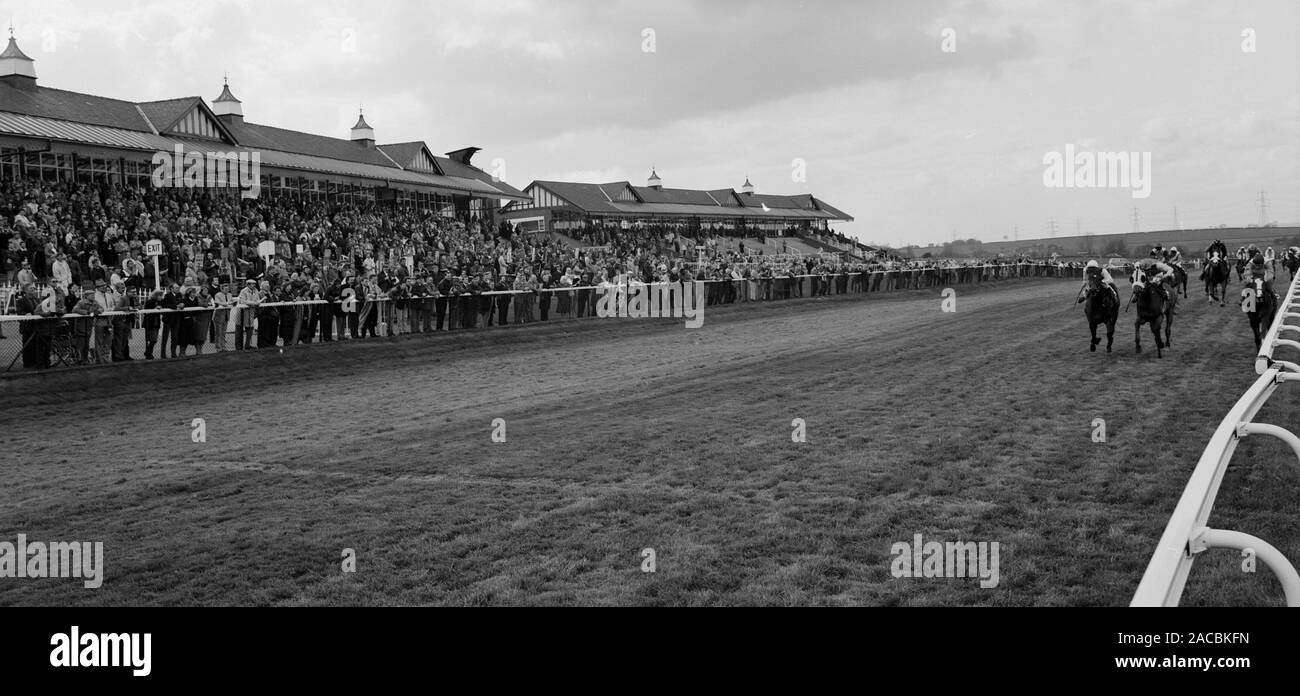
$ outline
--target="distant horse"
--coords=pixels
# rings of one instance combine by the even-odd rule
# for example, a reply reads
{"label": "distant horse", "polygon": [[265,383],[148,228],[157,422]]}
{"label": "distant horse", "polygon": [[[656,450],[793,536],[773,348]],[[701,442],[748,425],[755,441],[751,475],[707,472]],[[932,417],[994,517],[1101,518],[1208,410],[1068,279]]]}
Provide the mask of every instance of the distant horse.
{"label": "distant horse", "polygon": [[1084,299],[1084,311],[1088,321],[1091,334],[1090,352],[1095,352],[1101,339],[1097,335],[1097,326],[1104,323],[1106,327],[1107,351],[1111,353],[1115,327],[1118,319],[1119,307],[1118,299],[1108,286],[1103,283],[1099,274],[1089,274],[1086,279],[1087,287]]}
{"label": "distant horse", "polygon": [[1254,337],[1256,351],[1260,348],[1263,336],[1271,326],[1278,308],[1276,299],[1270,288],[1266,287],[1260,298],[1256,299],[1254,287],[1248,287],[1243,290],[1241,303],[1243,312],[1247,314]]}
{"label": "distant horse", "polygon": [[[1177,294],[1170,291],[1167,297],[1161,293],[1156,285],[1147,282],[1144,274],[1138,270],[1133,279],[1133,294],[1129,305],[1136,303],[1138,308],[1135,324],[1135,345],[1137,354],[1142,352],[1140,337],[1142,324],[1149,324],[1157,345],[1157,356],[1163,358],[1163,348],[1171,346],[1171,330]],[[1162,341],[1161,332],[1162,322],[1164,326],[1164,336]]]}
{"label": "distant horse", "polygon": [[1185,299],[1187,296],[1188,274],[1181,264],[1175,263],[1170,263],[1175,275],[1174,290],[1181,288],[1182,295]]}
{"label": "distant horse", "polygon": [[1290,273],[1290,280],[1294,280],[1298,269],[1300,269],[1300,251],[1295,246],[1286,251],[1283,257],[1282,264]]}
{"label": "distant horse", "polygon": [[1238,257],[1235,267],[1239,282],[1244,281],[1244,274],[1247,262],[1247,259]]}
{"label": "distant horse", "polygon": [[[1219,301],[1220,306],[1224,306],[1232,273],[1227,259],[1220,258],[1215,262],[1207,262],[1202,276],[1205,281],[1206,295],[1209,302]],[[1221,286],[1222,292],[1221,296],[1218,292]]]}

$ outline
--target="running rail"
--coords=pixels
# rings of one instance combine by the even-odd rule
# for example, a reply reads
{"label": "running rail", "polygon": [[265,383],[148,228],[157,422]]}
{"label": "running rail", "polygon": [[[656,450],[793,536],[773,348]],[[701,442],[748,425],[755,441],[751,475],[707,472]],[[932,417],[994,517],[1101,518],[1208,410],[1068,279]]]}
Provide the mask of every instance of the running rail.
{"label": "running rail", "polygon": [[1286,443],[1300,461],[1300,438],[1282,427],[1252,422],[1255,416],[1281,384],[1300,381],[1300,365],[1294,362],[1274,359],[1275,348],[1286,347],[1300,350],[1300,342],[1280,337],[1287,333],[1300,334],[1300,326],[1287,320],[1300,320],[1300,277],[1290,286],[1273,322],[1261,343],[1255,366],[1259,376],[1234,405],[1216,429],[1199,460],[1162,536],[1129,606],[1177,606],[1196,555],[1210,548],[1223,548],[1253,551],[1257,559],[1274,572],[1282,586],[1288,607],[1300,607],[1300,574],[1283,553],[1262,539],[1238,531],[1211,529],[1207,523],[1221,483],[1240,438],[1254,435],[1266,435],[1276,437]]}

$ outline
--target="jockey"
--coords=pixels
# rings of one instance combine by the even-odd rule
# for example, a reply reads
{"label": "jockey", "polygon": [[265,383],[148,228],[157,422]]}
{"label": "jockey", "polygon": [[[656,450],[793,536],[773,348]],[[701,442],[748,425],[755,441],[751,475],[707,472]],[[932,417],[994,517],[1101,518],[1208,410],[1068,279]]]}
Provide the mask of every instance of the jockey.
{"label": "jockey", "polygon": [[1140,263],[1140,267],[1147,279],[1147,282],[1157,288],[1168,302],[1169,296],[1166,287],[1166,283],[1172,284],[1176,276],[1172,267],[1160,261],[1153,259],[1146,259]]}
{"label": "jockey", "polygon": [[1266,291],[1276,299],[1270,283],[1266,283],[1266,265],[1264,255],[1256,253],[1249,263],[1247,269],[1250,279],[1249,283],[1254,287],[1257,300],[1262,298],[1262,293]]}
{"label": "jockey", "polygon": [[1239,247],[1237,254],[1237,258],[1240,260],[1246,260],[1250,257],[1247,255],[1247,251],[1245,247]]}
{"label": "jockey", "polygon": [[1272,266],[1275,262],[1276,258],[1276,254],[1272,246],[1268,246],[1265,250],[1263,254],[1265,262]]}
{"label": "jockey", "polygon": [[1226,245],[1221,240],[1217,239],[1207,248],[1206,255],[1207,259],[1212,263],[1218,260],[1227,258],[1228,252]]}
{"label": "jockey", "polygon": [[1164,258],[1164,252],[1162,244],[1158,244],[1150,251],[1150,258],[1158,260]]}
{"label": "jockey", "polygon": [[1172,246],[1164,252],[1164,262],[1170,265],[1173,265],[1181,263],[1181,252],[1175,247]]}
{"label": "jockey", "polygon": [[1102,268],[1096,260],[1090,260],[1085,267],[1084,274],[1085,279],[1076,303],[1081,302],[1085,299],[1085,293],[1088,287],[1088,280],[1089,276],[1099,276],[1100,280],[1104,287],[1109,288],[1115,299],[1118,303],[1119,297],[1118,290],[1114,283],[1112,276],[1109,274],[1108,269]]}

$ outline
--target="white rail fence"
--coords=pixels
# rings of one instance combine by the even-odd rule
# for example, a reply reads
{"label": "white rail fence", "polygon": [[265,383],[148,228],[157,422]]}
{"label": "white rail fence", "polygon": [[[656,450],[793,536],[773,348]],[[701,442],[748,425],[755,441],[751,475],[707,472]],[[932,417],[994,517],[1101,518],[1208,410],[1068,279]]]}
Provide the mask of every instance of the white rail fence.
{"label": "white rail fence", "polygon": [[1197,464],[1162,536],[1131,602],[1131,606],[1177,606],[1192,566],[1198,555],[1209,549],[1218,548],[1253,551],[1257,559],[1273,571],[1282,586],[1288,607],[1300,607],[1300,574],[1282,552],[1264,540],[1243,532],[1210,528],[1208,523],[1219,489],[1235,449],[1242,438],[1255,435],[1276,437],[1288,445],[1300,462],[1300,438],[1288,430],[1276,425],[1254,422],[1256,415],[1280,386],[1288,382],[1300,382],[1300,363],[1274,358],[1275,349],[1286,347],[1300,351],[1300,342],[1282,337],[1300,332],[1300,277],[1292,283],[1278,309],[1276,317],[1262,340],[1255,364],[1259,377],[1233,406],[1215,431]]}

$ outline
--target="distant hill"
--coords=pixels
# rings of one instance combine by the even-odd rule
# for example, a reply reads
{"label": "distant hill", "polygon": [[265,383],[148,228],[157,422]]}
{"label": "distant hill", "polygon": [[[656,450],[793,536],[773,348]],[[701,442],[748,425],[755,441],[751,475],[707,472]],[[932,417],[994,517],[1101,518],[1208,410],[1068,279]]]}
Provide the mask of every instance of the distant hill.
{"label": "distant hill", "polygon": [[[1185,257],[1200,257],[1212,241],[1220,238],[1232,253],[1239,247],[1254,243],[1262,248],[1272,246],[1277,250],[1293,245],[1300,245],[1300,226],[1272,227],[1228,227],[1077,236],[985,242],[977,245],[965,243],[948,255],[971,256],[1021,255],[1046,256],[1055,253],[1063,257],[1116,256],[1145,257],[1156,244],[1178,247]],[[917,257],[929,253],[935,256],[942,256],[943,246],[911,247],[903,251]]]}

